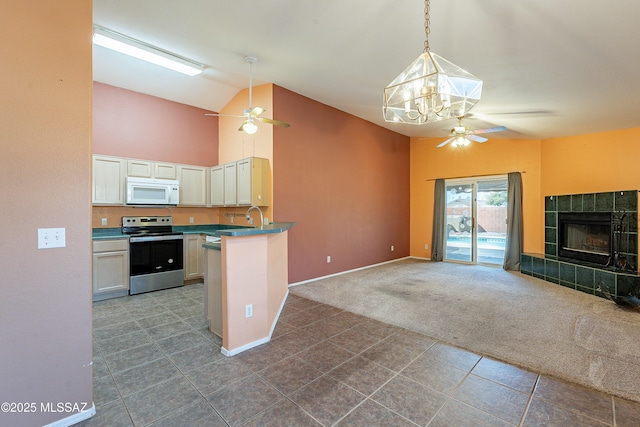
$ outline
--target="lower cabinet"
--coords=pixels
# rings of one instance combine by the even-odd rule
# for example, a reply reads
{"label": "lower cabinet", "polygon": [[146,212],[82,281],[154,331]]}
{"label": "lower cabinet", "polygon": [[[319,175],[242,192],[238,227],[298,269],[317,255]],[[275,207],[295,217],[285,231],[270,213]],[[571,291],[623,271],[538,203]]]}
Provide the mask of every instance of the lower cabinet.
{"label": "lower cabinet", "polygon": [[184,279],[187,280],[202,278],[204,277],[204,249],[202,246],[205,241],[205,237],[202,235],[184,235]]}
{"label": "lower cabinet", "polygon": [[129,243],[127,239],[115,239],[113,240],[101,240],[93,242],[93,271],[92,278],[94,299],[98,299],[102,295],[120,291],[123,295],[129,292]]}

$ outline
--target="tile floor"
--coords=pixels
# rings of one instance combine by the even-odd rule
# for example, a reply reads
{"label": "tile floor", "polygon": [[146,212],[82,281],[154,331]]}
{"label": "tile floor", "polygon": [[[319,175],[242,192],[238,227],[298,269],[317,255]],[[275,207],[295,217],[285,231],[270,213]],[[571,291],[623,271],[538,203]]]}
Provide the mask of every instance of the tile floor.
{"label": "tile floor", "polygon": [[208,331],[203,316],[203,284],[196,284],[174,289],[98,302],[93,306],[94,360],[94,400],[98,414],[80,426],[372,426],[640,426],[640,405],[589,389],[547,377],[446,345],[428,337],[290,294],[271,342],[233,357],[225,357],[220,352],[220,339]]}

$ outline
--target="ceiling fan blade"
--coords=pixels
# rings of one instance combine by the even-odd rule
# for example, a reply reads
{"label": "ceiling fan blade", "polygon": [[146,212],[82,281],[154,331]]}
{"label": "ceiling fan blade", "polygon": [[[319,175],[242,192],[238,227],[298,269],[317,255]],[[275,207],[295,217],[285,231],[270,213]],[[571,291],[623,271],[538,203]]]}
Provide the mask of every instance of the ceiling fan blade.
{"label": "ceiling fan blade", "polygon": [[246,117],[242,115],[238,115],[220,114],[206,113],[205,116],[224,117],[231,117],[244,118]]}
{"label": "ceiling fan blade", "polygon": [[436,148],[440,148],[455,140],[456,138],[457,137],[454,137],[450,138],[436,146]]}
{"label": "ceiling fan blade", "polygon": [[474,129],[473,134],[478,134],[496,132],[505,131],[507,128],[504,126],[499,126],[495,127],[475,130]]}
{"label": "ceiling fan blade", "polygon": [[266,118],[256,117],[257,120],[264,123],[270,124],[287,128],[290,127],[290,124],[285,122],[280,121]]}
{"label": "ceiling fan blade", "polygon": [[486,142],[489,139],[472,134],[468,134],[470,135],[466,135],[466,138],[477,142],[480,143]]}

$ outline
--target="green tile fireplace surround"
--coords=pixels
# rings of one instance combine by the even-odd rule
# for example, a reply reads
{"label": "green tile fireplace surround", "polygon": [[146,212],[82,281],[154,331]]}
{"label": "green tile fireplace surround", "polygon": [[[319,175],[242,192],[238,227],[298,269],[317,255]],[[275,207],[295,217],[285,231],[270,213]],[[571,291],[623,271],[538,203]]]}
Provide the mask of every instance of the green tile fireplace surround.
{"label": "green tile fireplace surround", "polygon": [[[640,277],[637,273],[638,261],[638,190],[626,190],[613,192],[551,196],[545,197],[545,254],[521,253],[521,272],[553,283],[598,296],[605,297],[599,289],[605,284],[611,291],[615,291],[615,296],[627,295],[640,289]],[[558,212],[610,212],[614,214],[614,219],[618,220],[626,214],[621,228],[618,222],[614,221],[614,244],[620,243],[620,248],[615,248],[626,260],[632,269],[623,269],[565,258],[558,256]]]}

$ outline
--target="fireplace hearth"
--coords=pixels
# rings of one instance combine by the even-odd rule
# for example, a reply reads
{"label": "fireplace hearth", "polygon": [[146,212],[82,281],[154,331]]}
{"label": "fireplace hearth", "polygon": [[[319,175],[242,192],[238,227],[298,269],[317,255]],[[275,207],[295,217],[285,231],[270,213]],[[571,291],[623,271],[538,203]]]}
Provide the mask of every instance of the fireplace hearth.
{"label": "fireplace hearth", "polygon": [[521,254],[521,272],[547,281],[583,292],[610,299],[618,304],[640,309],[640,275],[638,271],[639,258],[638,233],[639,226],[638,190],[628,190],[599,193],[576,194],[553,196],[545,196],[545,218],[544,254],[526,253]]}

